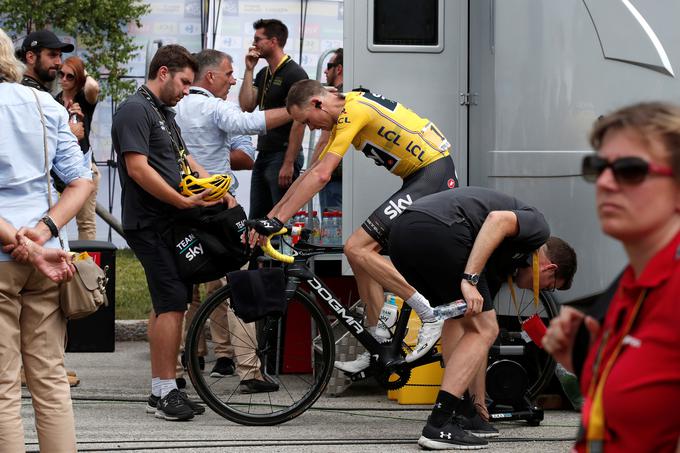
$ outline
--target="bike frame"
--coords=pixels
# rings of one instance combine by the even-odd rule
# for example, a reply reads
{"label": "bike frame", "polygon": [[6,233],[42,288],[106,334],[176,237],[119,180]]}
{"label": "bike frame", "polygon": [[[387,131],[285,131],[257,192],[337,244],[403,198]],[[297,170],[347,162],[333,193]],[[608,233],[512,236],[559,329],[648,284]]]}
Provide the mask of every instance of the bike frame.
{"label": "bike frame", "polygon": [[342,247],[331,247],[317,246],[303,242],[298,245],[293,256],[281,254],[270,245],[271,236],[262,248],[266,254],[278,261],[284,262],[284,271],[286,278],[286,295],[287,301],[291,298],[300,284],[304,281],[310,288],[323,308],[327,308],[333,315],[366,349],[381,367],[388,368],[397,366],[410,369],[425,364],[441,361],[441,353],[430,352],[414,362],[406,363],[402,354],[403,340],[406,336],[411,309],[407,304],[403,304],[395,328],[395,333],[390,342],[380,344],[353,315],[348,312],[348,308],[343,305],[332,291],[307,265],[307,261],[314,256],[330,253],[342,253]]}

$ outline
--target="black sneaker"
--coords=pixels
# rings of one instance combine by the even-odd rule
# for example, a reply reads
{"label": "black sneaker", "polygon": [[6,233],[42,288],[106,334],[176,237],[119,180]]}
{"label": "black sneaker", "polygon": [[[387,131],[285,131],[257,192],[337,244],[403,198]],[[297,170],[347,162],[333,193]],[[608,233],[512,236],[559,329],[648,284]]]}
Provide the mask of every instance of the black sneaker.
{"label": "black sneaker", "polygon": [[275,383],[265,380],[253,379],[249,379],[240,382],[240,393],[244,394],[257,393],[262,393],[275,392],[279,390],[279,385]]}
{"label": "black sneaker", "polygon": [[235,373],[235,366],[234,362],[231,358],[225,357],[221,357],[216,359],[217,360],[215,365],[211,371],[210,376],[213,377],[220,378],[230,376]]}
{"label": "black sneaker", "polygon": [[186,392],[184,392],[180,391],[180,394],[183,398],[185,402],[192,410],[195,416],[196,415],[201,415],[206,412],[205,411],[205,406],[202,405],[195,401],[191,400],[188,396]]}
{"label": "black sneaker", "polygon": [[472,418],[460,417],[460,424],[463,429],[469,433],[481,438],[490,438],[499,436],[499,431],[488,422],[483,420],[477,412]]}
{"label": "black sneaker", "polygon": [[146,409],[145,409],[147,414],[153,414],[156,412],[158,401],[160,400],[160,396],[155,396],[152,394],[148,397]]}
{"label": "black sneaker", "polygon": [[178,389],[174,389],[164,397],[159,399],[155,413],[155,417],[173,421],[188,420],[194,418],[194,412],[188,404]]}
{"label": "black sneaker", "polygon": [[420,438],[417,443],[424,449],[441,450],[455,449],[466,450],[473,450],[482,449],[488,447],[487,441],[464,431],[455,418],[451,418],[446,424],[441,427],[436,427],[430,424],[429,418]]}

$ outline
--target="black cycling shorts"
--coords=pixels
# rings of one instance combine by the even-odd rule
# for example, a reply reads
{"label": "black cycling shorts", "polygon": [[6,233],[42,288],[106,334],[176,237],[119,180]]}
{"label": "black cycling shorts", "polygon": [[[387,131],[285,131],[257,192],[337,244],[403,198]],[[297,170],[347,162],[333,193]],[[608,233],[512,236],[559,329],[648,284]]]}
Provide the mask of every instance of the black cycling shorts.
{"label": "black cycling shorts", "polygon": [[[397,269],[409,283],[429,301],[432,306],[437,306],[463,298],[460,287],[464,270],[475,239],[466,222],[447,225],[424,213],[413,211],[408,211],[393,222],[389,242],[389,256]],[[486,276],[482,272],[477,288],[484,299],[483,311],[493,310],[493,302]]]}
{"label": "black cycling shorts", "polygon": [[125,230],[126,240],[139,260],[145,272],[153,308],[156,315],[174,311],[186,311],[187,305],[191,302],[193,285],[182,281],[179,276],[178,270],[171,250],[158,232],[151,228],[146,228],[135,230]]}
{"label": "black cycling shorts", "polygon": [[383,249],[386,249],[392,223],[405,209],[418,199],[431,194],[458,187],[458,181],[453,162],[450,157],[444,157],[417,171],[403,180],[402,187],[377,208],[361,226]]}

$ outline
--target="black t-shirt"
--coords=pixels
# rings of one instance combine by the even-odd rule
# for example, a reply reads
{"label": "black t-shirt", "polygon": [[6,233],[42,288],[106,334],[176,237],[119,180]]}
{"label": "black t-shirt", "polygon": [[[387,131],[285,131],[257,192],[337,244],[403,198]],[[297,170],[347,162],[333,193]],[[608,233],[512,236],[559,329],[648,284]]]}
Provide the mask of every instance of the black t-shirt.
{"label": "black t-shirt", "polygon": [[[85,135],[83,139],[78,141],[83,153],[87,153],[90,148],[89,136],[91,128],[92,119],[97,103],[92,104],[88,102],[85,96],[84,90],[81,89],[74,97],[73,102],[78,103],[84,115],[83,123]],[[60,104],[64,105],[63,96],[63,91],[57,94],[55,98]]]}
{"label": "black t-shirt", "polygon": [[[287,94],[291,87],[296,81],[309,79],[305,70],[287,55],[286,60],[271,76],[268,65],[258,72],[254,81],[254,85],[258,90],[258,106],[263,110],[285,107]],[[292,122],[288,122],[280,127],[268,130],[266,135],[259,135],[257,149],[261,152],[285,152],[288,145]]]}
{"label": "black t-shirt", "polygon": [[23,75],[21,83],[22,85],[37,89],[37,90],[47,92],[49,93],[50,91],[48,88],[37,80],[27,75]]}
{"label": "black t-shirt", "polygon": [[500,244],[488,260],[484,271],[486,275],[491,295],[495,294],[508,276],[513,274],[519,267],[531,266],[531,254],[546,242],[550,235],[550,228],[542,213],[535,208],[511,196],[487,188],[475,187],[462,187],[433,194],[419,199],[406,210],[422,212],[447,225],[455,223],[466,223],[470,229],[472,237],[476,238],[486,218],[491,211],[513,211],[517,216],[519,231],[516,236],[507,238]]}
{"label": "black t-shirt", "polygon": [[[181,179],[177,153],[168,131],[173,131],[174,142],[181,147],[181,139],[174,131],[179,131],[174,120],[175,113],[168,107],[162,104],[159,99],[147,90],[158,111],[154,109],[151,103],[138,91],[123,102],[114,114],[111,132],[113,144],[118,157],[122,204],[122,223],[124,229],[138,229],[153,226],[161,230],[166,227],[178,211],[175,207],[159,200],[147,192],[128,175],[123,154],[127,152],[136,152],[147,156],[149,165],[158,172],[168,185],[179,190],[179,184]],[[159,113],[164,117],[162,120]]]}

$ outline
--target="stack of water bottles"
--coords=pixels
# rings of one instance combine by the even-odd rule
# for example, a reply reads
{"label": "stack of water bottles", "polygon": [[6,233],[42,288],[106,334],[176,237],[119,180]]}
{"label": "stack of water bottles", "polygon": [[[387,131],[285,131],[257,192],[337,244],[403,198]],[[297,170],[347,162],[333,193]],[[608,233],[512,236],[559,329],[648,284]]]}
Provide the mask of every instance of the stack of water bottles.
{"label": "stack of water bottles", "polygon": [[321,227],[320,244],[326,246],[342,246],[342,211],[325,211],[322,215]]}

